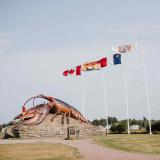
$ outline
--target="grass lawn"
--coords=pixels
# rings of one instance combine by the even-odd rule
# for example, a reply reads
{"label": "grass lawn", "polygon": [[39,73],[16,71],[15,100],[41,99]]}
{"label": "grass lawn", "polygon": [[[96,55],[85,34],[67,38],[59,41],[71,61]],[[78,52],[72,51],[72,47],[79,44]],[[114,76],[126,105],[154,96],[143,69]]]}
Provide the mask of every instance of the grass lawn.
{"label": "grass lawn", "polygon": [[79,160],[81,159],[81,157],[77,149],[61,144],[42,143],[38,143],[34,144],[30,143],[28,144],[1,144],[0,147],[0,160],[76,160],[74,159]]}
{"label": "grass lawn", "polygon": [[139,152],[153,154],[160,154],[160,134],[155,135],[143,134],[145,135],[139,134],[131,134],[129,135],[125,134],[121,134],[117,135],[117,134],[114,135],[110,134],[110,135],[98,137],[95,138],[95,140],[97,143],[107,147],[110,147],[115,149],[122,150],[130,152]]}

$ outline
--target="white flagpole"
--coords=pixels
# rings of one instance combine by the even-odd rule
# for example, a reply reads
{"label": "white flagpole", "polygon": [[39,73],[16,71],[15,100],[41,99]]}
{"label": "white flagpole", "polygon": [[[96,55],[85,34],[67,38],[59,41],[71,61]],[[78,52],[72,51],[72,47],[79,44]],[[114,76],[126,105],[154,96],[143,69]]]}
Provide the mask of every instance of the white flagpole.
{"label": "white flagpole", "polygon": [[151,123],[151,119],[150,116],[151,118],[150,113],[150,104],[148,91],[147,76],[146,71],[146,67],[144,57],[144,52],[141,44],[140,50],[142,59],[142,63],[144,72],[145,86],[147,101],[147,106],[148,112],[149,126],[149,134],[152,134]]}
{"label": "white flagpole", "polygon": [[82,78],[82,112],[83,116],[85,116],[84,111],[85,113],[85,108],[84,110],[85,106],[85,84],[83,75],[81,76]]}
{"label": "white flagpole", "polygon": [[125,95],[126,108],[127,114],[127,122],[128,134],[130,134],[130,130],[129,121],[129,116],[128,105],[128,101],[127,90],[127,86],[126,77],[125,68],[123,64],[122,65],[123,73],[124,81]]}
{"label": "white flagpole", "polygon": [[104,91],[105,104],[106,110],[106,116],[107,130],[107,134],[109,134],[109,130],[108,119],[108,108],[107,101],[106,90],[105,77],[103,69],[102,71],[102,78]]}

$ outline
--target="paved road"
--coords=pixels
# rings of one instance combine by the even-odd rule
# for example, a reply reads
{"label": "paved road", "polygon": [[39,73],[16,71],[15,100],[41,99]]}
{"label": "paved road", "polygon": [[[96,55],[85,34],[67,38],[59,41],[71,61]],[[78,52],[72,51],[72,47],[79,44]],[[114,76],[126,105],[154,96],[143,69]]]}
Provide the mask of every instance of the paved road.
{"label": "paved road", "polygon": [[20,140],[0,140],[0,144],[19,143],[34,143],[43,142],[56,143],[60,143],[77,148],[78,148],[81,155],[84,156],[84,160],[160,160],[160,155],[152,155],[137,153],[130,153],[122,151],[120,151],[104,147],[98,145],[93,142],[94,141],[88,140],[77,140],[73,141],[63,140],[59,140],[50,138],[48,139],[38,139]]}

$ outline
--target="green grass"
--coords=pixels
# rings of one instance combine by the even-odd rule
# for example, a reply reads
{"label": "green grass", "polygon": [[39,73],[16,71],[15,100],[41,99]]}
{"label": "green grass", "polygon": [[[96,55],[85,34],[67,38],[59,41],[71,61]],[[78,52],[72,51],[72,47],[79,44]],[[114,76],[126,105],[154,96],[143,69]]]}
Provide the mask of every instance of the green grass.
{"label": "green grass", "polygon": [[114,148],[115,149],[122,150],[130,152],[138,152],[152,154],[160,154],[160,136],[159,134],[155,135],[143,134],[145,135],[137,134],[130,134],[132,135],[122,134],[118,135],[114,134],[116,135],[109,135],[100,137],[96,137],[95,140],[98,144],[108,147]]}
{"label": "green grass", "polygon": [[1,144],[0,147],[0,160],[76,160],[74,159],[79,160],[82,158],[79,153],[77,149],[72,147],[69,147],[65,145],[61,144],[42,143],[38,143],[34,144],[30,143],[28,144]]}

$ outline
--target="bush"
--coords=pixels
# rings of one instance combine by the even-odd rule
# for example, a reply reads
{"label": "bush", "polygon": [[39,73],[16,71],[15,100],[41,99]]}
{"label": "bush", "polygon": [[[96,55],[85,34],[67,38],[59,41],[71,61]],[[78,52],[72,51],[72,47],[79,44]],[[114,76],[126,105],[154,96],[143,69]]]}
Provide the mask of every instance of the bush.
{"label": "bush", "polygon": [[[160,121],[153,121],[151,124],[151,129],[153,133],[155,133],[160,132]],[[149,131],[149,125],[147,125],[146,130]]]}
{"label": "bush", "polygon": [[111,131],[114,133],[116,133],[120,134],[126,131],[126,125],[119,123],[120,124],[116,124],[111,127]]}
{"label": "bush", "polygon": [[113,126],[112,125],[110,129],[113,133],[117,133],[117,127],[118,126],[114,125]]}

